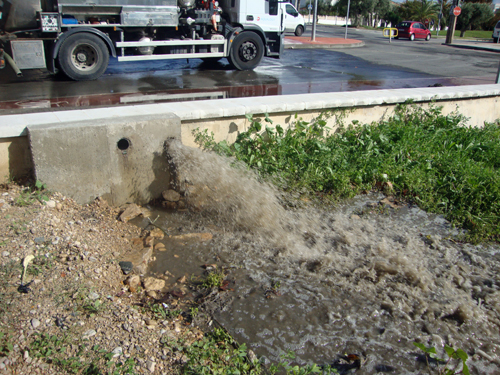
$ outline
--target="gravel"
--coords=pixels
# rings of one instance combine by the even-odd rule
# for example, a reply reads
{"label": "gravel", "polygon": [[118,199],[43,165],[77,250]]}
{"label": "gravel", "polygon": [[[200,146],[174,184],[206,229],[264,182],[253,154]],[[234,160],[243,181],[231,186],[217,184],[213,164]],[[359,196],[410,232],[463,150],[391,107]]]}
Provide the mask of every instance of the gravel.
{"label": "gravel", "polygon": [[[35,200],[26,205],[20,205],[19,195],[26,195],[26,189],[16,184],[0,185],[0,250],[0,333],[0,346],[8,342],[11,346],[4,357],[0,353],[0,369],[2,374],[57,374],[65,372],[47,357],[38,357],[32,342],[39,337],[56,337],[63,341],[66,359],[77,355],[83,343],[87,349],[96,347],[122,361],[131,358],[135,363],[135,372],[141,374],[177,374],[182,364],[177,355],[161,344],[163,338],[201,338],[204,333],[195,327],[189,326],[180,317],[162,321],[158,325],[150,311],[140,308],[145,301],[154,302],[141,287],[131,290],[124,282],[127,277],[124,273],[143,277],[135,263],[148,263],[143,253],[152,254],[147,248],[137,248],[137,243],[149,243],[144,239],[150,234],[118,218],[123,210],[109,206],[105,200],[99,199],[88,205],[80,205],[58,193],[50,194],[48,204],[43,204]],[[20,293],[23,262],[30,254],[35,257],[27,266],[24,288],[25,293]],[[118,262],[139,259],[132,262],[135,268],[126,267],[126,272]]]}

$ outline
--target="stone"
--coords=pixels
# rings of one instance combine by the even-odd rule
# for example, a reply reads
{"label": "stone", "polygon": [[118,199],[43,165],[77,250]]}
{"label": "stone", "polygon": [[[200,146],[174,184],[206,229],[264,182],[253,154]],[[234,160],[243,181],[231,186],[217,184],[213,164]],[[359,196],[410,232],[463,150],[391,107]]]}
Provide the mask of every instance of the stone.
{"label": "stone", "polygon": [[154,373],[156,365],[156,362],[149,360],[146,362],[146,366],[148,370],[152,373]]}
{"label": "stone", "polygon": [[124,222],[127,222],[142,214],[142,208],[136,204],[129,204],[120,216],[120,220]]}
{"label": "stone", "polygon": [[180,199],[181,195],[177,192],[174,190],[173,190],[170,189],[163,192],[162,191],[162,195],[165,201],[174,202],[178,202]]}
{"label": "stone", "polygon": [[154,228],[154,229],[150,231],[150,236],[159,239],[163,239],[164,237],[164,233],[162,229],[158,228]]}
{"label": "stone", "polygon": [[82,339],[89,339],[89,338],[94,336],[98,333],[94,330],[92,329],[88,329],[90,330],[85,331],[83,335],[82,334]]}
{"label": "stone", "polygon": [[3,257],[7,257],[11,254],[7,251],[3,251],[2,254]]}
{"label": "stone", "polygon": [[36,237],[34,240],[35,243],[38,244],[43,244],[45,242],[45,238],[43,237]]}
{"label": "stone", "polygon": [[113,357],[114,358],[121,356],[123,354],[123,350],[122,347],[117,347],[112,351]]}
{"label": "stone", "polygon": [[88,297],[90,300],[94,300],[94,301],[98,299],[100,298],[98,297],[100,297],[98,293],[94,292],[90,293]]}
{"label": "stone", "polygon": [[147,236],[144,241],[144,246],[147,247],[152,247],[154,246],[154,242],[155,238],[151,236]]}
{"label": "stone", "polygon": [[165,285],[165,280],[159,279],[152,277],[147,277],[143,280],[143,284],[146,291],[155,291],[163,289]]}
{"label": "stone", "polygon": [[50,200],[46,202],[46,206],[50,208],[55,208],[56,206],[56,202],[54,200]]}
{"label": "stone", "polygon": [[158,294],[155,291],[151,290],[152,291],[147,291],[146,295],[147,293],[147,297],[148,296],[152,298],[156,299],[158,298]]}
{"label": "stone", "polygon": [[122,261],[118,263],[122,271],[125,275],[129,274],[132,270],[133,269],[133,265],[132,262],[126,261]]}
{"label": "stone", "polygon": [[160,242],[161,243],[157,243],[154,247],[155,250],[160,251],[166,251],[166,247],[165,244],[164,244]]}
{"label": "stone", "polygon": [[183,284],[187,282],[187,278],[185,275],[181,277],[177,280],[178,283],[182,283]]}
{"label": "stone", "polygon": [[136,275],[131,275],[125,280],[125,284],[129,286],[129,288],[137,289],[137,288],[140,284],[140,276]]}
{"label": "stone", "polygon": [[40,325],[40,321],[38,319],[34,318],[31,320],[31,324],[34,329],[38,328]]}

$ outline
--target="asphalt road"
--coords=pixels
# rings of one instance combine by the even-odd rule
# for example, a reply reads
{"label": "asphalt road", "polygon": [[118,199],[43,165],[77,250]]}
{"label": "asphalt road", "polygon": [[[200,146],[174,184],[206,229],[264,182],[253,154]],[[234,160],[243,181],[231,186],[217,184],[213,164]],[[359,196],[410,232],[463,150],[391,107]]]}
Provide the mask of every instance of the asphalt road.
{"label": "asphalt road", "polygon": [[[333,50],[316,49],[312,50],[287,49],[281,59],[267,59],[254,71],[239,72],[230,70],[225,59],[215,66],[208,66],[197,59],[148,62],[122,63],[112,60],[106,73],[98,81],[84,82],[73,82],[60,75],[54,76],[43,70],[26,70],[22,78],[17,78],[8,67],[0,71],[0,114],[74,108],[200,99],[347,91],[389,88],[425,87],[435,85],[454,85],[494,83],[500,54],[492,52],[460,49],[443,45],[444,38],[429,41],[387,40],[380,32],[352,29],[348,29],[348,37],[365,41],[365,47]],[[340,27],[318,26],[317,37],[344,37],[345,29]]]}

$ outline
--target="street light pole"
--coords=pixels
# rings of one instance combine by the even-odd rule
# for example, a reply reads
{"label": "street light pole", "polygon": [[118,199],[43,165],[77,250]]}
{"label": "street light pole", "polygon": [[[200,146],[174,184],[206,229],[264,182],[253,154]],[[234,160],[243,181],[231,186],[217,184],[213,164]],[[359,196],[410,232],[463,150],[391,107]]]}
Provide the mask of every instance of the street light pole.
{"label": "street light pole", "polygon": [[348,0],[347,12],[345,28],[346,28],[345,31],[345,39],[347,39],[347,35],[349,19],[350,5],[350,0]]}

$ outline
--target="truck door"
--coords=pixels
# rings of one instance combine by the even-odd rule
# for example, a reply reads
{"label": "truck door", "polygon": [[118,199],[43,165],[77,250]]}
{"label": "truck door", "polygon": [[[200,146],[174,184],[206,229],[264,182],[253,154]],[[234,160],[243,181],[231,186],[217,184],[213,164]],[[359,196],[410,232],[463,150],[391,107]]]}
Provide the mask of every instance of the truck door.
{"label": "truck door", "polygon": [[278,0],[264,0],[266,1],[246,0],[246,23],[254,24],[259,26],[266,32],[279,32],[284,30],[284,23],[283,14]]}

